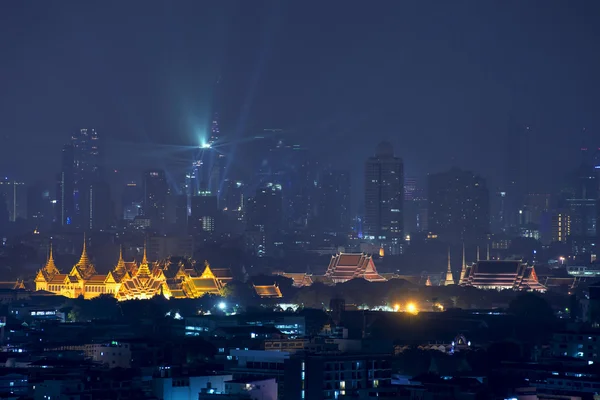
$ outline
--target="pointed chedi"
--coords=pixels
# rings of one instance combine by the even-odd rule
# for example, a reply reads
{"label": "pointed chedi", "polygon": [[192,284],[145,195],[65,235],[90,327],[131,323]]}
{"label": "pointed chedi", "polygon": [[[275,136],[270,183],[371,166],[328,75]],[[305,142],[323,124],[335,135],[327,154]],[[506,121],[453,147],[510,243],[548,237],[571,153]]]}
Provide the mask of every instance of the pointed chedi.
{"label": "pointed chedi", "polygon": [[448,249],[448,262],[445,281],[444,279],[443,283],[444,284],[442,285],[447,286],[455,284],[452,273],[451,268],[450,249],[449,247]]}
{"label": "pointed chedi", "polygon": [[50,275],[57,274],[59,273],[58,269],[55,264],[53,257],[53,252],[52,243],[50,243],[49,251],[49,255],[46,263],[43,269],[46,273]]}
{"label": "pointed chedi", "polygon": [[465,246],[463,242],[462,249],[462,264],[460,276],[459,281],[459,285],[464,280],[466,273],[466,263],[465,250]]}

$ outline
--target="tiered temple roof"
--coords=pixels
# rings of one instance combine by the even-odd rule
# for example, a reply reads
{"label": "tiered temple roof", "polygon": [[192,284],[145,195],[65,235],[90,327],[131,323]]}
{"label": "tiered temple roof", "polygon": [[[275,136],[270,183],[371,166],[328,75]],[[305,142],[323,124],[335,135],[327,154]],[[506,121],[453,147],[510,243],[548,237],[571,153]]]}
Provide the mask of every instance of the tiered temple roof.
{"label": "tiered temple roof", "polygon": [[274,275],[279,275],[293,280],[293,287],[304,287],[312,285],[313,281],[312,279],[312,275],[305,273],[294,273],[278,272]]}
{"label": "tiered temple roof", "polygon": [[[38,272],[35,280],[36,290],[42,290],[72,298],[83,296],[88,299],[104,294],[114,295],[118,300],[145,299],[160,295],[179,298],[192,297],[200,297],[206,293],[221,294],[224,285],[232,279],[231,272],[228,268],[217,269],[214,273],[207,263],[200,273],[196,268],[194,261],[186,259],[175,261],[169,259],[162,262],[149,262],[145,246],[141,263],[125,261],[121,249],[117,263],[113,269],[106,274],[98,274],[88,256],[85,241],[79,262],[74,265],[69,274],[61,274],[54,262],[51,247],[46,265]],[[9,286],[18,287],[15,282]]]}
{"label": "tiered temple roof", "polygon": [[385,279],[377,273],[372,257],[364,253],[340,253],[333,256],[327,269],[325,276],[330,278],[335,283],[342,283],[352,279],[361,278],[370,281],[385,281]]}
{"label": "tiered temple roof", "polygon": [[272,284],[274,285],[253,285],[255,292],[262,298],[279,298],[283,297],[281,292],[277,284]]}
{"label": "tiered temple roof", "polygon": [[182,279],[182,287],[183,291],[187,297],[192,298],[200,297],[207,293],[212,294],[222,294],[223,283],[215,276],[211,269],[209,264],[206,261],[204,272],[199,276],[192,276],[188,275]]}
{"label": "tiered temple roof", "polygon": [[504,289],[534,291],[546,292],[546,287],[539,283],[534,267],[520,261],[487,261],[480,261],[466,268],[465,278],[460,285],[476,287],[482,289],[496,289],[500,290]]}
{"label": "tiered temple roof", "polygon": [[14,281],[1,281],[0,284],[0,289],[5,289],[14,290],[25,289],[24,281],[20,280],[16,280]]}

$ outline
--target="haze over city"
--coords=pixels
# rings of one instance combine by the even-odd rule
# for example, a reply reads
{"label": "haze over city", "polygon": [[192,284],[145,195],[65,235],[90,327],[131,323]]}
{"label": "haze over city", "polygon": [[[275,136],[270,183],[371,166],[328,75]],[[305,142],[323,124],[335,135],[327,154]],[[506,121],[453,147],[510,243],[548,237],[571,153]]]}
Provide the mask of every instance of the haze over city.
{"label": "haze over city", "polygon": [[88,2],[64,0],[0,3],[0,397],[14,400],[134,399],[145,400],[368,400],[372,399],[501,400],[600,400],[600,102],[599,3],[595,1],[324,1],[201,0]]}

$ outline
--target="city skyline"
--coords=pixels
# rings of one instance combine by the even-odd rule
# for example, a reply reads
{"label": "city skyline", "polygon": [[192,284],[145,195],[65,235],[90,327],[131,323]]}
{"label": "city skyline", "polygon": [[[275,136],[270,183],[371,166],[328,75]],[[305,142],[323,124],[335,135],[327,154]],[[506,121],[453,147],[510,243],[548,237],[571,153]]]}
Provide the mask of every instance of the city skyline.
{"label": "city skyline", "polygon": [[[36,16],[42,29],[69,20],[91,41],[88,49],[67,35],[69,26],[43,35],[35,28],[20,44],[32,50],[25,55],[16,46],[3,48],[7,57],[3,72],[11,78],[1,100],[0,129],[5,144],[23,146],[34,139],[28,156],[58,171],[59,163],[52,155],[62,147],[63,138],[83,127],[95,127],[105,139],[107,162],[137,177],[156,157],[177,159],[177,146],[193,148],[211,136],[214,108],[219,109],[219,134],[236,144],[234,163],[238,162],[248,140],[266,128],[283,128],[294,141],[310,146],[319,158],[328,158],[335,168],[349,169],[353,177],[362,172],[351,160],[380,140],[389,140],[404,160],[407,176],[421,177],[456,166],[478,172],[495,188],[503,184],[506,158],[503,154],[506,139],[529,128],[533,143],[530,156],[533,190],[549,191],[554,181],[550,177],[579,156],[583,135],[597,136],[600,126],[592,104],[597,103],[598,80],[593,73],[599,63],[597,54],[590,50],[595,36],[572,29],[574,24],[585,27],[598,4],[587,1],[566,9],[554,3],[536,16],[534,35],[530,32],[528,14],[538,11],[533,2],[522,7],[505,2],[496,13],[491,4],[468,7],[466,3],[440,4],[431,10],[422,5],[394,4],[363,9],[351,3],[342,13],[346,22],[338,23],[337,33],[310,32],[295,23],[310,12],[310,6],[258,2],[251,5],[235,2],[224,8],[184,2],[166,18],[157,3],[147,3],[147,17],[132,17],[132,4],[115,11],[110,3],[101,8],[66,3],[62,5],[39,5],[32,14],[24,4],[9,7],[2,22],[10,33]],[[53,173],[33,170],[30,158],[17,157],[3,145],[0,170],[12,178],[28,182],[53,180]],[[33,67],[41,59],[52,77],[50,91],[30,96],[42,77]],[[42,48],[72,50],[88,68],[81,69],[54,54],[42,53]],[[308,20],[322,28],[337,8],[329,4],[317,15],[310,15]],[[113,22],[112,32],[99,30],[97,23],[81,25],[71,19],[71,12],[81,20]],[[194,14],[200,18],[187,33],[170,33],[177,22],[186,24]],[[121,36],[135,51],[127,53],[108,44]],[[168,67],[161,62],[140,63],[167,54],[176,55]],[[261,10],[260,25],[241,16]],[[346,151],[331,156],[325,149],[341,144]],[[330,63],[334,56],[342,60],[342,74]],[[397,41],[396,50],[384,54],[384,50]],[[386,55],[386,67],[374,62]],[[19,59],[29,62],[26,69],[19,68]],[[370,76],[370,80],[351,78],[355,75]],[[310,64],[297,62],[306,59],[320,60]],[[115,59],[128,68],[116,69]],[[570,44],[554,51],[553,44]],[[585,54],[585,64],[574,62]],[[130,36],[137,25],[140,35]],[[550,90],[562,95],[546,96]],[[278,36],[291,39],[281,43]],[[342,56],[351,47],[355,52]],[[379,18],[378,30],[372,27]],[[23,118],[32,113],[38,118]],[[145,50],[152,43],[152,53]]]}

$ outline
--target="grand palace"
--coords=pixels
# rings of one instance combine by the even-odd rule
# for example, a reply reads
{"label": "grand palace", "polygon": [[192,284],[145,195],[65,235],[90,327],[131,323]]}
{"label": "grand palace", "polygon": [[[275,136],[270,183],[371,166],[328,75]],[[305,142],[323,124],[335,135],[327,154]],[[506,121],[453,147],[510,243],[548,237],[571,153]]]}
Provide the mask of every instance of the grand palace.
{"label": "grand palace", "polygon": [[121,250],[116,266],[106,274],[99,274],[88,256],[85,241],[82,252],[79,260],[67,274],[61,273],[54,263],[51,246],[47,261],[43,268],[38,272],[35,281],[35,291],[45,291],[70,298],[77,298],[82,296],[86,299],[91,299],[104,294],[112,295],[119,300],[148,299],[158,295],[162,295],[167,298],[198,298],[207,293],[221,295],[224,287],[232,278],[230,269],[212,269],[206,261],[199,269],[194,260],[186,259],[169,259],[159,262],[148,262],[145,245],[142,261],[138,263],[134,261],[125,261]]}

